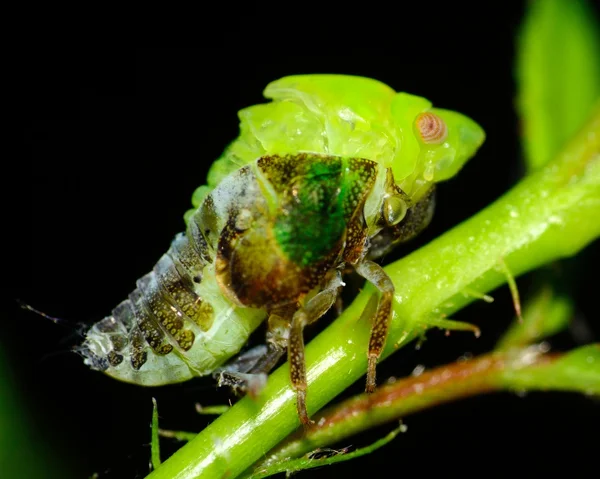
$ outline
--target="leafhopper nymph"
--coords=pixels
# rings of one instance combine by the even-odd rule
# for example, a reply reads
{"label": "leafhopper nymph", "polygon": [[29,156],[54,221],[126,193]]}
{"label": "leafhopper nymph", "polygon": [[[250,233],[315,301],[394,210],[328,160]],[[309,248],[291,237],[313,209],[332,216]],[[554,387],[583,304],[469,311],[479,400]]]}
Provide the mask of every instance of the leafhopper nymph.
{"label": "leafhopper nymph", "polygon": [[[375,389],[375,366],[386,341],[395,286],[375,260],[399,243],[412,238],[431,222],[435,201],[435,183],[453,177],[482,144],[485,134],[474,121],[456,112],[434,108],[427,99],[395,91],[380,82],[366,78],[337,75],[288,76],[268,85],[264,95],[274,101],[241,110],[240,135],[211,167],[207,185],[199,187],[193,197],[194,208],[186,214],[187,230],[179,235],[149,273],[137,281],[136,289],[105,318],[91,327],[80,350],[88,365],[121,380],[148,386],[158,386],[218,372],[225,382],[250,384],[270,371],[287,350],[300,421],[307,424],[303,328],[321,317],[334,304],[343,285],[342,270],[351,267],[381,292],[372,313],[373,319],[368,351],[367,391]],[[241,350],[251,333],[267,319],[266,346],[256,353],[227,364]]]}

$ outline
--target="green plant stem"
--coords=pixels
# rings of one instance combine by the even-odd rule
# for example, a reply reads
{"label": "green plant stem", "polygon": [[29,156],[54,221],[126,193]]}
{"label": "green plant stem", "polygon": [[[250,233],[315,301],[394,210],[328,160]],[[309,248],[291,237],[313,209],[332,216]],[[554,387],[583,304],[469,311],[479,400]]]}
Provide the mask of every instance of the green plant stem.
{"label": "green plant stem", "polygon": [[[543,346],[529,346],[516,350],[490,353],[470,360],[461,361],[433,369],[414,377],[404,378],[381,387],[373,394],[361,394],[319,413],[315,418],[316,425],[308,431],[297,431],[271,452],[268,457],[254,467],[254,471],[270,470],[272,464],[300,457],[319,448],[329,446],[367,429],[443,403],[488,392],[514,389],[529,391],[540,389],[567,390],[600,395],[600,345],[592,345],[567,354],[545,354]],[[550,374],[563,379],[565,373],[571,377],[565,382],[553,382],[547,386],[546,377]],[[584,367],[595,372],[595,379],[590,380],[587,374],[580,374]],[[566,369],[564,374],[556,373]],[[574,369],[573,364],[580,364]]]}
{"label": "green plant stem", "polygon": [[[474,299],[462,291],[466,288],[487,292],[504,283],[506,278],[497,270],[498,259],[503,258],[512,273],[518,275],[560,258],[573,255],[600,235],[600,223],[597,217],[600,206],[600,108],[597,108],[592,119],[555,160],[523,180],[497,201],[476,215],[410,255],[385,268],[397,287],[392,323],[383,359],[428,328],[428,318],[438,318],[458,310]],[[257,399],[246,397],[217,419],[148,476],[154,479],[165,478],[173,479],[237,477],[299,426],[295,394],[289,383],[289,365],[285,364],[270,376],[266,388]],[[368,285],[343,314],[309,344],[306,350],[308,388],[307,403],[309,414],[313,414],[366,373],[369,323],[359,319],[368,299],[375,291]]]}

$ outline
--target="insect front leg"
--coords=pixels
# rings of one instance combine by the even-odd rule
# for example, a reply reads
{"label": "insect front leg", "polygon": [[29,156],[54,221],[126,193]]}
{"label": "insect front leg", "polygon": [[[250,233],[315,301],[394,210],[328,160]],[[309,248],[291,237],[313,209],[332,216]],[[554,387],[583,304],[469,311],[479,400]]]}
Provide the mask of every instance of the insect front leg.
{"label": "insect front leg", "polygon": [[324,289],[313,297],[293,315],[290,331],[288,349],[288,360],[290,364],[290,376],[293,388],[295,389],[297,397],[297,410],[301,423],[306,426],[310,425],[312,422],[309,418],[306,406],[306,391],[307,387],[305,358],[303,332],[304,327],[314,322],[327,312],[336,301],[341,283],[341,276],[339,272],[336,272],[334,278],[328,282]]}
{"label": "insect front leg", "polygon": [[374,391],[376,386],[376,367],[377,361],[384,347],[387,337],[391,315],[391,310],[394,291],[394,286],[391,280],[379,264],[367,260],[363,260],[355,266],[356,272],[370,282],[380,291],[381,295],[374,318],[371,329],[368,352],[368,364],[366,388],[366,392],[370,393]]}

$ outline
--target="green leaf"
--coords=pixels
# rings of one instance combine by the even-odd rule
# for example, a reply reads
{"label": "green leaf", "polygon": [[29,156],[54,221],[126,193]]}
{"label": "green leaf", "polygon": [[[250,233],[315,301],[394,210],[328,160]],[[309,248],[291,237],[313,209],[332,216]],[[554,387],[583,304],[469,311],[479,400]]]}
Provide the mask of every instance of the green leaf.
{"label": "green leaf", "polygon": [[600,96],[600,37],[598,24],[589,5],[579,0],[542,0],[531,2],[519,38],[518,46],[517,75],[519,93],[518,104],[522,123],[525,158],[529,170],[534,170],[550,161],[573,135],[581,128],[591,112],[595,102]]}

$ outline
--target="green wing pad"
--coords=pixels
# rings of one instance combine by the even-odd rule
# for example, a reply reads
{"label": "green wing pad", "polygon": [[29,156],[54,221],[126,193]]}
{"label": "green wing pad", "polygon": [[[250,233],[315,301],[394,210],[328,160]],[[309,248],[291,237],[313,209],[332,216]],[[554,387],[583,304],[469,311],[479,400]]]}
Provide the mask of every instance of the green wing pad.
{"label": "green wing pad", "polygon": [[362,205],[375,180],[377,172],[377,164],[368,160],[316,155],[303,154],[299,155],[264,157],[258,160],[258,166],[278,194],[280,201],[280,207],[274,223],[274,233],[276,240],[287,257],[299,266],[306,267],[321,259],[329,253],[342,238],[350,221],[358,207]]}

